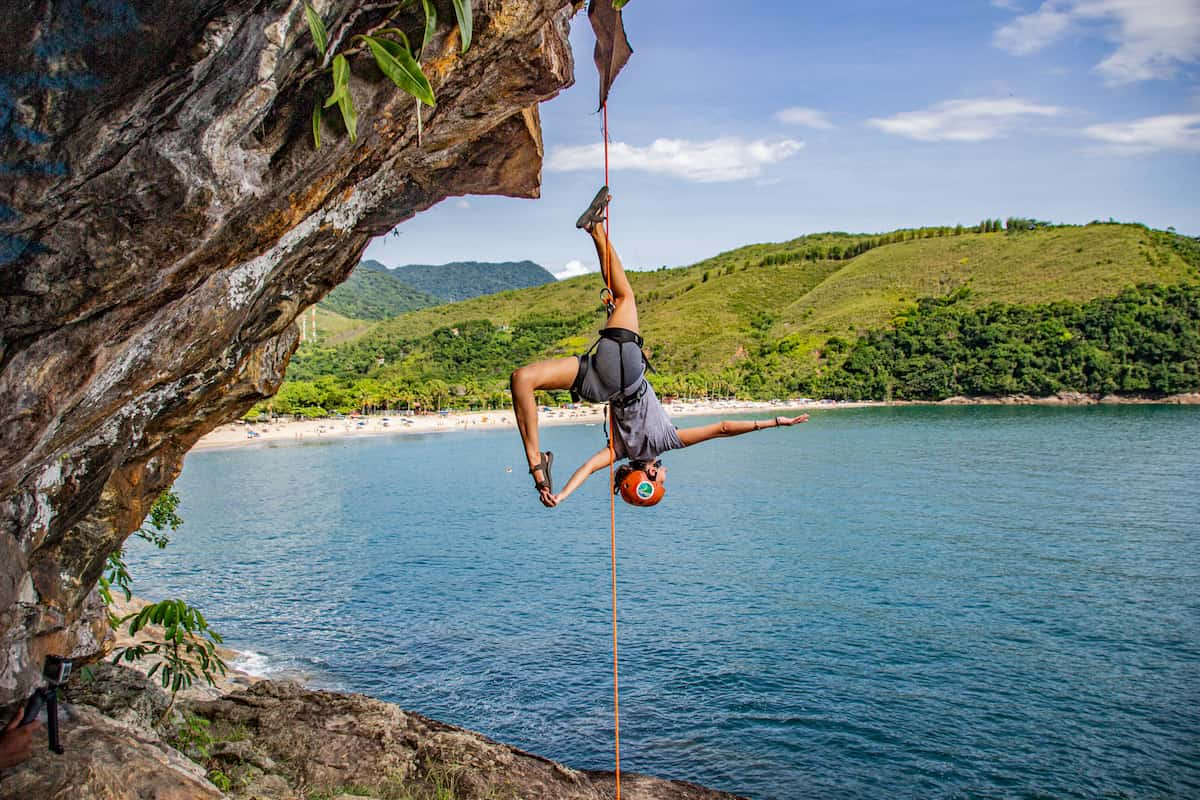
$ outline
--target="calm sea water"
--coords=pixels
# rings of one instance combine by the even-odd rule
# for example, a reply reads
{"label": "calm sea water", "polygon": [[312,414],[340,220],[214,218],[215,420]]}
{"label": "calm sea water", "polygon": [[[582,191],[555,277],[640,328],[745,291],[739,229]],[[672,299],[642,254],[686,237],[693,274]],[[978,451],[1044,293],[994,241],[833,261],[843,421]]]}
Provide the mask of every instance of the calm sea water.
{"label": "calm sea water", "polygon": [[[618,511],[622,768],[689,780],[759,798],[1012,797],[1200,797],[1200,408],[1116,407],[1112,408],[919,408],[828,411],[797,428],[751,435],[671,454],[668,497],[658,509]],[[266,669],[301,674],[317,685],[365,692],[581,768],[612,769],[608,500],[601,475],[554,511],[537,504],[515,431],[391,437],[191,454],[178,483],[185,525],[165,552],[131,543],[131,566],[139,594],[192,598],[234,647],[252,651]],[[604,444],[600,427],[544,430],[560,485],[576,463]]]}

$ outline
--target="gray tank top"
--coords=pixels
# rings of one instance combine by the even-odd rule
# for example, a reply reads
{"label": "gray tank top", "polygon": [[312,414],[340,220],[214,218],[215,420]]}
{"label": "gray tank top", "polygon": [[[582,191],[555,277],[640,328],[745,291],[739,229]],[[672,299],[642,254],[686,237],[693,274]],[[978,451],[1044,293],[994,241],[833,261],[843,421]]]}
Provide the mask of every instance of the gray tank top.
{"label": "gray tank top", "polygon": [[638,400],[625,407],[613,406],[614,427],[613,434],[614,451],[616,458],[628,458],[641,461],[652,461],[665,451],[685,447],[651,386],[647,383],[646,391]]}

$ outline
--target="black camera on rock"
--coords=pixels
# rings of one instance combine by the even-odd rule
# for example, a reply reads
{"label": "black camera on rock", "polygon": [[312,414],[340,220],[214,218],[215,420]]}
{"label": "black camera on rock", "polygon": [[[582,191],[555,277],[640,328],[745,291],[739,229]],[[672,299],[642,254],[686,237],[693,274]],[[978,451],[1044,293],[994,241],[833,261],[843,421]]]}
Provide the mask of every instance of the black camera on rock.
{"label": "black camera on rock", "polygon": [[34,721],[45,707],[47,714],[47,731],[50,750],[60,754],[64,752],[59,736],[58,719],[57,690],[60,685],[66,682],[72,672],[72,660],[55,656],[46,656],[42,677],[47,681],[45,685],[35,690],[27,702],[24,715],[20,724],[25,725]]}

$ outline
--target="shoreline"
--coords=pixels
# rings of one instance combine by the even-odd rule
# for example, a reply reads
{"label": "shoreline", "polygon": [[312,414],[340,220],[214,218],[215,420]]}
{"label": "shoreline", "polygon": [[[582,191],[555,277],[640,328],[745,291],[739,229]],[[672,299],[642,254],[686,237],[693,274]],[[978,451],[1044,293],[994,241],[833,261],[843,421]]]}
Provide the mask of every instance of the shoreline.
{"label": "shoreline", "polygon": [[[517,429],[512,409],[497,410],[409,415],[396,411],[338,419],[331,418],[299,421],[279,421],[263,424],[238,421],[223,424],[204,436],[193,446],[193,450],[223,449],[253,445],[288,443],[294,444],[338,438],[364,438],[384,435],[446,433],[476,430]],[[767,412],[776,415],[785,411],[803,412],[818,409],[884,406],[889,404],[876,401],[706,401],[680,401],[663,405],[670,417]],[[575,404],[574,407],[539,407],[538,426],[584,424],[603,424],[605,406],[598,404]]]}
{"label": "shoreline", "polygon": [[[271,444],[300,444],[331,439],[362,438],[386,435],[448,433],[476,430],[517,429],[512,409],[488,411],[430,413],[410,415],[395,411],[348,417],[250,423],[240,420],[223,424],[199,439],[191,450],[212,450]],[[1200,405],[1200,392],[1177,394],[1159,398],[1115,395],[1100,396],[1071,392],[1063,392],[1056,395],[1041,397],[1022,395],[975,397],[953,397],[938,401],[843,401],[821,400],[755,401],[677,401],[663,406],[670,417],[764,412],[773,415],[794,411],[798,413],[827,409],[926,406],[998,405],[1076,406],[1097,405]],[[539,407],[538,426],[602,424],[604,420],[604,405],[576,404],[571,407]]]}

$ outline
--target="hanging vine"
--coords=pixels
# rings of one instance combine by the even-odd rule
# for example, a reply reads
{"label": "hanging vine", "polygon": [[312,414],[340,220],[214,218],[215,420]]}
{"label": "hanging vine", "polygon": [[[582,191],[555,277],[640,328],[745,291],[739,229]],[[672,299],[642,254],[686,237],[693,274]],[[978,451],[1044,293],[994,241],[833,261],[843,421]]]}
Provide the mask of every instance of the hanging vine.
{"label": "hanging vine", "polygon": [[[351,40],[359,45],[343,52],[333,53],[331,58],[328,32],[323,20],[310,4],[305,3],[305,15],[312,38],[322,65],[327,63],[332,89],[327,97],[315,99],[312,115],[312,128],[314,147],[321,148],[321,125],[324,110],[336,105],[352,143],[357,140],[357,116],[349,89],[350,65],[347,56],[365,50],[370,52],[381,72],[399,88],[415,99],[419,143],[422,135],[421,105],[435,106],[436,100],[431,84],[420,66],[421,55],[432,39],[437,27],[437,12],[431,0],[404,0],[395,6],[385,19],[384,25],[367,34],[357,35]],[[415,53],[405,32],[397,27],[386,25],[402,12],[420,2],[424,15],[422,42]],[[471,45],[473,23],[471,0],[452,0],[461,40],[461,51],[465,53]]]}
{"label": "hanging vine", "polygon": [[[390,11],[382,24],[369,33],[354,36],[351,41],[357,44],[345,52],[332,52],[327,29],[321,17],[309,3],[305,2],[305,17],[321,63],[320,71],[328,73],[332,88],[329,95],[315,99],[312,114],[312,134],[315,147],[321,148],[321,125],[325,109],[336,106],[352,143],[357,140],[357,116],[349,89],[351,70],[347,56],[369,50],[382,73],[399,88],[414,98],[418,146],[423,136],[422,104],[432,107],[437,103],[432,87],[420,64],[422,55],[434,36],[438,21],[436,9],[431,0],[401,0]],[[594,58],[601,75],[600,106],[604,105],[611,84],[632,53],[625,35],[621,18],[621,10],[629,0],[590,0],[588,15],[598,39]],[[388,25],[398,14],[419,4],[424,14],[423,32],[420,47],[414,50],[407,34],[400,28]],[[462,52],[466,52],[471,45],[473,30],[472,0],[451,0],[460,34]]]}

